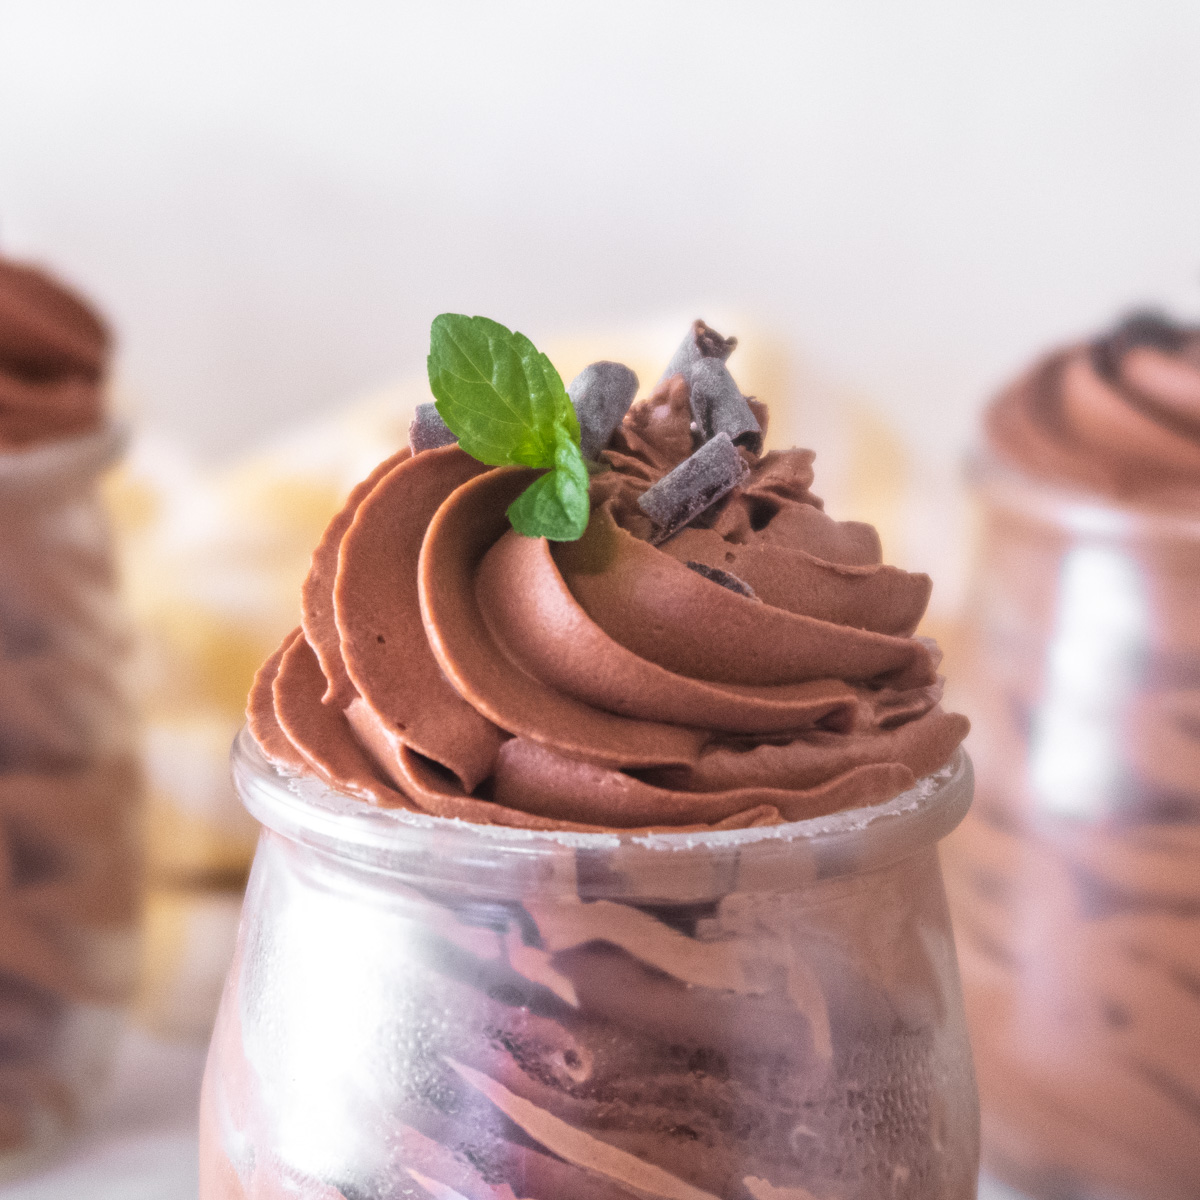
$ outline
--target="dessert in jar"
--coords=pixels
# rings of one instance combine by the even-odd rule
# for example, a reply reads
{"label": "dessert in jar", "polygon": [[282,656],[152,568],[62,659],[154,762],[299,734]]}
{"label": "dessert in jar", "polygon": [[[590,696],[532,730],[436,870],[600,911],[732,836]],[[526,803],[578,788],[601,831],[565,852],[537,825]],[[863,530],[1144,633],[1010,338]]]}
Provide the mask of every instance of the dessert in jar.
{"label": "dessert in jar", "polygon": [[947,871],[982,1094],[985,1166],[1033,1197],[1195,1198],[1200,1182],[1200,331],[1142,312],[1093,341],[1049,354],[1000,396],[986,415],[986,445],[973,467],[984,525],[969,622],[969,661],[959,682],[972,705],[978,794],[974,811],[948,845]]}
{"label": "dessert in jar", "polygon": [[201,1195],[206,1200],[268,1195],[493,1200],[676,1198],[680,1200],[966,1200],[976,1194],[978,1104],[936,847],[971,802],[964,718],[941,710],[937,647],[915,635],[931,581],[882,564],[874,529],[828,518],[814,492],[810,451],[763,451],[766,407],[741,393],[726,363],[735,345],[698,321],[648,396],[621,363],[592,363],[566,389],[545,355],[494,321],[446,315],[435,320],[429,366],[436,403],[419,408],[409,447],[383,463],[355,490],[316,548],[302,596],[302,624],[259,671],[233,761],[240,794],[263,828],[206,1074],[201,1113]]}
{"label": "dessert in jar", "polygon": [[124,677],[129,635],[118,603],[107,525],[97,493],[98,478],[121,450],[123,434],[105,415],[104,390],[110,347],[108,330],[88,306],[45,272],[0,259],[0,893],[0,1177],[13,1172],[73,1121],[102,1078],[122,1008],[135,981],[140,858],[138,820],[140,795],[132,719]]}

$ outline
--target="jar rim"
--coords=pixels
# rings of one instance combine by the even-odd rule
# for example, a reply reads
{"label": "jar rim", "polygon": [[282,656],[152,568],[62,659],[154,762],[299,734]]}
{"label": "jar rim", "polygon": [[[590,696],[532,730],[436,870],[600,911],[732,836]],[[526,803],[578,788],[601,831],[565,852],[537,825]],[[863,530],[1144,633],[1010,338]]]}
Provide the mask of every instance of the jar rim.
{"label": "jar rim", "polygon": [[966,457],[964,471],[967,483],[1010,511],[1062,529],[1073,534],[1120,540],[1144,539],[1200,541],[1200,510],[1191,512],[1174,510],[1146,501],[1108,496],[1071,483],[1053,482],[1024,470],[985,446],[973,449]]}
{"label": "jar rim", "polygon": [[35,498],[46,497],[60,498],[60,489],[71,480],[86,481],[101,473],[124,453],[130,439],[130,429],[127,422],[109,419],[95,430],[22,448],[0,451],[0,495],[7,497]]}
{"label": "jar rim", "polygon": [[[961,745],[944,767],[916,782],[915,786],[886,802],[789,823],[736,830],[667,833],[546,831],[494,826],[376,806],[329,787],[314,776],[283,774],[268,761],[245,725],[232,746],[232,773],[244,806],[261,825],[286,838],[388,873],[411,874],[414,854],[444,856],[459,862],[468,857],[478,866],[496,867],[571,852],[592,852],[620,859],[623,867],[651,867],[657,874],[694,857],[733,856],[761,861],[794,858],[799,847],[817,862],[819,876],[856,873],[881,866],[936,844],[959,824],[971,803],[974,769]],[[437,871],[427,863],[420,872],[426,876]]]}

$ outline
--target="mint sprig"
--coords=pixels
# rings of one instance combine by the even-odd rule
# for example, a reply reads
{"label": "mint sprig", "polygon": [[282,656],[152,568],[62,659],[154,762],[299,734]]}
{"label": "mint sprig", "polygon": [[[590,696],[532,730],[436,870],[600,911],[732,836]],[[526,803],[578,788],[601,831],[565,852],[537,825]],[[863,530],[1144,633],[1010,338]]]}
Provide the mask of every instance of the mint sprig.
{"label": "mint sprig", "polygon": [[524,336],[486,318],[444,313],[433,320],[427,370],[438,413],[457,437],[462,450],[491,467],[512,464],[547,469],[508,507],[507,514],[515,530],[527,536],[570,542],[582,536],[589,518],[588,475],[580,448],[580,429],[572,402],[554,365]]}

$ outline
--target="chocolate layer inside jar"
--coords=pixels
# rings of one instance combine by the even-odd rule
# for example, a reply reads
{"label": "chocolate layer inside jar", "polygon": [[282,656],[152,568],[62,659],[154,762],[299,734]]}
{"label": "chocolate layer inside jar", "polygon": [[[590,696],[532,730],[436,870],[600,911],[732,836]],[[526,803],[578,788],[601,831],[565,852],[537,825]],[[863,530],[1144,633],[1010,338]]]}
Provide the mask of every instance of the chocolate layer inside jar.
{"label": "chocolate layer inside jar", "polygon": [[[205,1106],[206,1179],[228,1179],[226,1197],[284,1182],[347,1196],[468,1197],[472,1200],[549,1200],[566,1195],[615,1200],[651,1195],[692,1200],[821,1197],[964,1200],[975,1191],[976,1112],[949,942],[930,935],[946,925],[945,903],[932,847],[855,878],[820,879],[803,845],[793,846],[789,887],[776,891],[729,885],[754,876],[726,851],[691,858],[693,877],[673,903],[654,863],[644,865],[646,884],[657,878],[658,902],[615,902],[606,854],[561,849],[522,901],[474,896],[467,880],[415,887],[375,877],[368,887],[278,838],[260,849],[235,979],[218,1027]],[[362,953],[364,946],[397,948],[394,958]],[[263,1005],[261,997],[292,997],[280,1011]],[[286,1095],[263,1082],[287,1077]]]}

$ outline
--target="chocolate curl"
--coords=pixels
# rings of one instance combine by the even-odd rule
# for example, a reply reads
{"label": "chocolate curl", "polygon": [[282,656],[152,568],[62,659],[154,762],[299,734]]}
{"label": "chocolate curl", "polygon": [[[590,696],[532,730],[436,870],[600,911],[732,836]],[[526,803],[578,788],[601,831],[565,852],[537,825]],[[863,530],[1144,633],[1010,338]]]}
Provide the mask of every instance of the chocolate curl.
{"label": "chocolate curl", "polygon": [[762,452],[763,432],[745,396],[741,392],[724,362],[718,358],[702,358],[691,367],[689,400],[695,424],[705,442],[720,433],[726,433],[735,444],[743,446],[756,455]]}
{"label": "chocolate curl", "polygon": [[1095,341],[1091,348],[1093,363],[1098,373],[1113,380],[1120,374],[1122,357],[1137,346],[1147,346],[1169,353],[1178,353],[1187,341],[1187,334],[1184,328],[1165,314],[1154,310],[1140,310],[1131,313],[1121,320],[1115,328]]}
{"label": "chocolate curl", "polygon": [[630,407],[638,389],[638,378],[630,368],[618,362],[600,361],[586,366],[574,379],[568,388],[568,393],[574,406],[581,430],[581,450],[585,459],[595,461],[605,448]]}
{"label": "chocolate curl", "polygon": [[699,362],[708,359],[727,360],[737,345],[737,337],[725,338],[707,325],[703,320],[697,319],[693,324],[689,333],[672,357],[658,384],[677,374],[682,374],[690,385],[692,368]]}
{"label": "chocolate curl", "polygon": [[727,433],[721,431],[641,495],[636,503],[658,528],[652,543],[659,544],[667,540],[712,505],[725,496],[748,476],[749,470]]}
{"label": "chocolate curl", "polygon": [[687,560],[685,564],[688,568],[705,578],[727,589],[751,599],[759,599],[751,586],[733,573],[693,560]]}
{"label": "chocolate curl", "polygon": [[419,404],[416,408],[415,415],[409,429],[410,446],[414,455],[424,451],[434,449],[457,442],[457,437],[444,421],[433,402]]}

